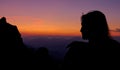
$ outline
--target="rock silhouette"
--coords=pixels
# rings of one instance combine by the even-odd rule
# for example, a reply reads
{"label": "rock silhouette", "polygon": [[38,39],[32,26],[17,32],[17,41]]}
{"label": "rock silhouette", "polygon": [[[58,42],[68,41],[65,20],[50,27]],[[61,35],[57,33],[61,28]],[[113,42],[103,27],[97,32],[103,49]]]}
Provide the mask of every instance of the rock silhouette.
{"label": "rock silhouette", "polygon": [[[1,49],[0,50],[2,55],[1,58],[2,56],[1,61],[2,59],[1,65],[5,64],[6,67],[9,66],[12,68],[14,68],[16,66],[20,67],[20,66],[24,65],[25,62],[27,57],[26,58],[28,51],[26,47],[23,42],[21,35],[17,28],[17,26],[9,24],[8,22],[7,24],[6,17],[2,17],[0,20],[0,47]],[[20,65],[21,64],[23,65]]]}

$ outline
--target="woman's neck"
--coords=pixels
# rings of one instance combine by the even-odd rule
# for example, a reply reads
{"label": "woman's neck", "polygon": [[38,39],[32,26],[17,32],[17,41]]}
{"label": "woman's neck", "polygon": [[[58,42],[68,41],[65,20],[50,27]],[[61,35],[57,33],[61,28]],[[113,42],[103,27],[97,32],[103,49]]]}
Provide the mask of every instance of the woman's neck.
{"label": "woman's neck", "polygon": [[92,47],[102,47],[108,40],[108,38],[104,39],[106,38],[100,38],[98,39],[89,39],[89,45]]}

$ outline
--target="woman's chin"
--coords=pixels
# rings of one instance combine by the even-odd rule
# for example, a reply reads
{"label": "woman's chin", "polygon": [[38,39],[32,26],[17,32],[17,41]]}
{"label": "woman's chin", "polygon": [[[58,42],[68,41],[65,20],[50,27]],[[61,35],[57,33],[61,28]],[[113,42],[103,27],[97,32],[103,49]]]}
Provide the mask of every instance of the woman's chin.
{"label": "woman's chin", "polygon": [[88,40],[88,37],[82,37],[82,39],[87,40]]}

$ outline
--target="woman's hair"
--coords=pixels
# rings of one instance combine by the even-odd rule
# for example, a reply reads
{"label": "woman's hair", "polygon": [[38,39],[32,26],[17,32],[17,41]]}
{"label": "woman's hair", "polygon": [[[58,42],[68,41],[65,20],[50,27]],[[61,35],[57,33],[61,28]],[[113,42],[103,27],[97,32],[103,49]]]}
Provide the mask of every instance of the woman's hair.
{"label": "woman's hair", "polygon": [[102,12],[98,11],[94,11],[90,12],[86,14],[82,15],[82,19],[81,17],[82,21],[86,22],[82,24],[86,24],[89,28],[90,31],[92,31],[96,32],[97,36],[100,36],[109,37],[109,29],[107,23],[106,17],[105,16]]}

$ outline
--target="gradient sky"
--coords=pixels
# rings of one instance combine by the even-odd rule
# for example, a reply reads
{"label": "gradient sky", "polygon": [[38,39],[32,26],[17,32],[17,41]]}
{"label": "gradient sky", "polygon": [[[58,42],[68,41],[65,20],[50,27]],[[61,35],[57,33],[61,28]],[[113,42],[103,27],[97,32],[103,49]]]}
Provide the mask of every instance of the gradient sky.
{"label": "gradient sky", "polygon": [[120,0],[0,0],[0,17],[4,16],[6,17],[8,22],[12,24],[17,26],[19,30],[22,34],[23,35],[60,35],[75,36],[79,36],[80,34],[80,24],[81,26],[80,21],[81,23],[80,18],[82,14],[82,13],[86,13],[92,10],[99,10],[103,12],[106,15],[108,23],[112,36],[120,36],[120,8],[119,10],[120,4]]}

